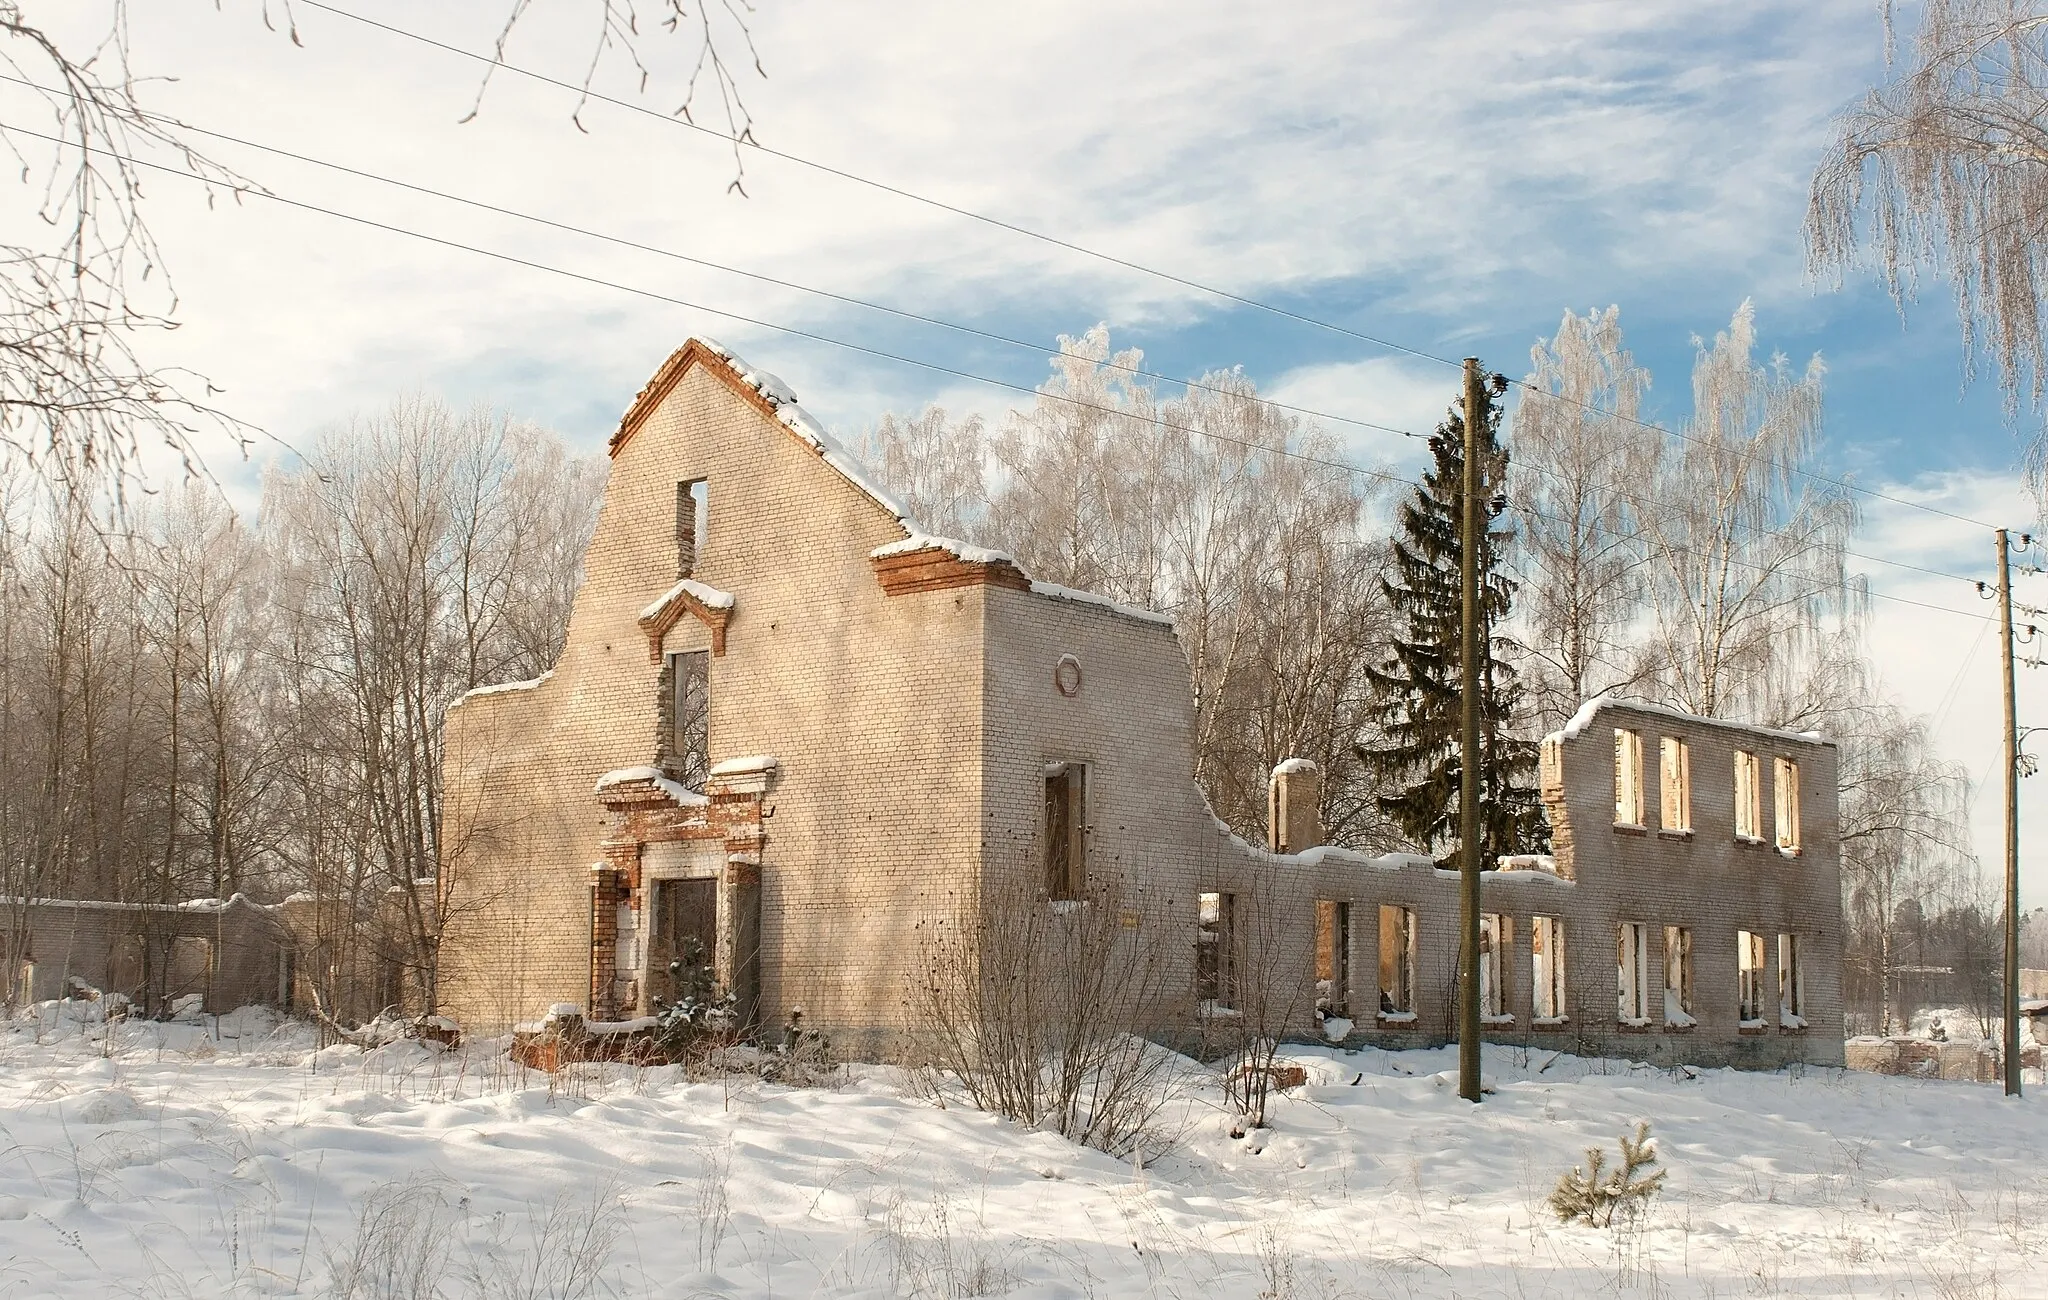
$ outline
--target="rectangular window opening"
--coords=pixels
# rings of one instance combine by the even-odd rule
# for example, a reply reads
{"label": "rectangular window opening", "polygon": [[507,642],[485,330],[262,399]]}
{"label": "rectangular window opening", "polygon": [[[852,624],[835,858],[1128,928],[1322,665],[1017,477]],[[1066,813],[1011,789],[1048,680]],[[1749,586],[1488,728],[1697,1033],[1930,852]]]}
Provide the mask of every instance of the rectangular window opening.
{"label": "rectangular window opening", "polygon": [[1617,928],[1618,997],[1618,1018],[1621,1023],[1633,1026],[1642,1026],[1648,1023],[1647,1009],[1650,1003],[1649,974],[1647,947],[1647,926],[1642,923],[1621,923]]}
{"label": "rectangular window opening", "polygon": [[1615,821],[1617,825],[1636,827],[1643,823],[1642,759],[1640,734],[1631,730],[1615,729]]}
{"label": "rectangular window opening", "polygon": [[1795,855],[1800,849],[1798,766],[1794,761],[1781,757],[1774,759],[1773,774],[1776,846],[1782,852]]}
{"label": "rectangular window opening", "polygon": [[1480,955],[1481,1014],[1483,1019],[1499,1022],[1512,1022],[1510,965],[1513,941],[1513,918],[1500,914],[1481,914]]}
{"label": "rectangular window opening", "polygon": [[1349,1018],[1350,966],[1350,903],[1340,901],[1316,900],[1316,919],[1315,976],[1317,989],[1317,1006],[1326,1017]]}
{"label": "rectangular window opening", "polygon": [[1416,952],[1415,913],[1408,908],[1391,905],[1381,905],[1379,921],[1379,1013],[1382,1018],[1395,1017],[1412,1021],[1415,1016],[1414,992]]}
{"label": "rectangular window opening", "polygon": [[1531,946],[1531,961],[1533,1016],[1538,1021],[1560,1022],[1567,1018],[1563,922],[1559,917],[1537,916],[1532,919]]}
{"label": "rectangular window opening", "polygon": [[1045,874],[1047,894],[1053,901],[1078,901],[1084,897],[1086,885],[1086,767],[1079,763],[1050,764],[1045,771]]}
{"label": "rectangular window opening", "polygon": [[677,488],[675,521],[678,577],[692,576],[706,540],[706,529],[708,498],[707,482],[704,478],[679,482]]}
{"label": "rectangular window opening", "polygon": [[1780,1025],[1785,1028],[1802,1029],[1806,1027],[1803,993],[1803,974],[1798,935],[1786,933],[1778,935],[1780,1011]]}
{"label": "rectangular window opening", "polygon": [[1673,832],[1689,832],[1691,828],[1689,773],[1689,747],[1681,738],[1662,737],[1660,744],[1660,829]]}
{"label": "rectangular window opening", "polygon": [[1734,834],[1738,839],[1761,840],[1760,768],[1757,754],[1738,750],[1734,756]]}
{"label": "rectangular window opening", "polygon": [[1206,1014],[1235,1010],[1235,895],[1230,893],[1206,892],[1198,895],[1198,912],[1196,970],[1196,994],[1200,1012]]}
{"label": "rectangular window opening", "polygon": [[1663,1017],[1666,1027],[1689,1028],[1697,1024],[1693,1009],[1692,931],[1688,927],[1664,926],[1664,1000]]}
{"label": "rectangular window opening", "polygon": [[1764,1027],[1764,985],[1766,969],[1766,955],[1763,934],[1739,930],[1738,935],[1738,1015],[1741,1029],[1760,1029]]}
{"label": "rectangular window opening", "polygon": [[669,655],[672,697],[671,706],[670,765],[674,778],[687,789],[702,793],[708,778],[709,764],[708,722],[709,718],[708,691],[709,652],[700,650]]}

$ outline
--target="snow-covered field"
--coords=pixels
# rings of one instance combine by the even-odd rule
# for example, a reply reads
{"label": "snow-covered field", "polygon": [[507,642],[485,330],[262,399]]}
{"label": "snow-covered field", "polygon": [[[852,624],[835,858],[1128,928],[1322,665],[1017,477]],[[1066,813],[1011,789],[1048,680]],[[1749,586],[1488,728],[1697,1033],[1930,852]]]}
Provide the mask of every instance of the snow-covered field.
{"label": "snow-covered field", "polygon": [[[1893,1295],[1937,1298],[2048,1296],[2048,1105],[2004,1100],[1995,1087],[1842,1074],[1670,1073],[1616,1063],[1488,1049],[1496,1093],[1473,1108],[1434,1075],[1455,1065],[1451,1052],[1299,1051],[1312,1083],[1276,1102],[1272,1131],[1234,1140],[1212,1092],[1196,1091],[1179,1153],[1141,1168],[979,1114],[917,1101],[879,1068],[820,1089],[678,1081],[674,1071],[612,1068],[554,1081],[519,1070],[481,1044],[450,1054],[416,1044],[314,1051],[308,1031],[253,1011],[198,1025],[81,1025],[54,1006],[0,1028],[0,1297],[287,1295],[431,1296],[923,1296],[1428,1297]],[[1670,1182],[1639,1231],[1559,1227],[1543,1204],[1559,1173],[1641,1117],[1655,1125]]]}

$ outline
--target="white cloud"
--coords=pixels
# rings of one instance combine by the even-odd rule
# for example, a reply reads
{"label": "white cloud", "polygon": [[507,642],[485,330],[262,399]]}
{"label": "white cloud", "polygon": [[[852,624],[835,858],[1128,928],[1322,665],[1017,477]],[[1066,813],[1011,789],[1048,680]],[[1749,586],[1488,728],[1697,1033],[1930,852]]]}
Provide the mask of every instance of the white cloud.
{"label": "white cloud", "polygon": [[[1967,581],[1852,559],[1881,597],[1870,602],[1869,645],[1887,686],[1908,707],[1933,719],[1937,751],[1969,772],[1974,788],[1971,823],[1975,848],[1988,880],[2003,877],[2003,794],[2000,775],[2003,717],[1995,602],[1981,599]],[[1885,501],[1864,498],[1865,521],[1854,549],[1976,580],[1995,578],[1994,537],[1981,525]],[[2019,474],[1929,474],[1906,484],[1883,484],[1879,491],[1974,519],[2021,529],[2031,527],[2035,510]],[[2022,885],[2036,902],[2048,885],[2048,776],[2021,781]],[[2048,722],[2048,684],[2038,669],[2017,669],[2018,712],[2021,726]],[[2015,602],[2048,606],[2048,577],[2016,576]]]}
{"label": "white cloud", "polygon": [[[1430,362],[1401,356],[1303,366],[1283,373],[1267,389],[1267,395],[1280,402],[1311,410],[1336,413],[1426,437],[1444,417],[1450,405],[1459,398],[1461,378],[1457,370]],[[1407,469],[1426,461],[1424,442],[1382,429],[1371,429],[1325,420],[1326,428],[1343,440],[1353,460],[1366,464],[1388,463]]]}

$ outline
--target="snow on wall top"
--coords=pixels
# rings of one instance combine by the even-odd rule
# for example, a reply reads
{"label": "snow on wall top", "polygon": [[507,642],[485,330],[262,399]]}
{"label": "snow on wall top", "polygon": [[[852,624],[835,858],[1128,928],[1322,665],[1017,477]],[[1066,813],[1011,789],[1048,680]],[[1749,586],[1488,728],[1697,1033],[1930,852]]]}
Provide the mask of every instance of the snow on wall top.
{"label": "snow on wall top", "polygon": [[868,469],[825,430],[823,426],[801,406],[793,389],[776,375],[752,365],[719,342],[700,336],[692,341],[721,360],[776,413],[776,419],[819,453],[823,460],[849,482],[888,511],[912,535],[922,531],[905,507],[870,478]]}
{"label": "snow on wall top", "polygon": [[926,534],[914,530],[905,539],[876,548],[870,552],[870,556],[877,559],[929,549],[943,550],[966,562],[991,564],[998,563],[1016,564],[1015,557],[1005,552],[977,546],[955,539]]}
{"label": "snow on wall top", "polygon": [[1602,709],[1611,706],[1698,724],[1705,724],[1800,743],[1833,746],[1834,742],[1827,740],[1818,732],[1795,732],[1691,714],[1678,709],[1637,699],[1610,694],[1604,694],[1585,701],[1562,729],[1545,736],[1546,741],[1572,739],[1586,729]]}
{"label": "snow on wall top", "polygon": [[[731,349],[713,339],[697,335],[671,357],[630,406],[609,446],[614,455],[649,410],[672,388],[694,355],[712,358],[769,408],[780,423],[818,452],[821,458],[847,481],[887,510],[906,533],[906,538],[870,553],[879,558],[936,544],[964,560],[986,563],[1005,562],[1022,569],[1011,555],[928,534],[901,503],[872,479],[869,470],[824,429],[800,404],[793,389],[779,377],[746,361]],[[1123,604],[1101,595],[1033,580],[1031,590],[1040,595],[1101,607],[1138,620],[1172,626],[1171,615]]]}
{"label": "snow on wall top", "polygon": [[1173,624],[1172,616],[1161,612],[1121,603],[1100,594],[1073,589],[1033,579],[1030,585],[1031,592],[1056,599],[1098,606],[1127,617],[1158,624],[1171,628]]}
{"label": "snow on wall top", "polygon": [[733,595],[687,577],[681,579],[642,611],[638,617],[642,623],[659,619],[672,604],[686,595],[708,608],[729,610],[734,607],[735,599]]}
{"label": "snow on wall top", "polygon": [[774,771],[780,765],[775,757],[768,755],[751,755],[727,759],[711,766],[707,775],[715,777]]}
{"label": "snow on wall top", "polygon": [[1272,775],[1286,775],[1304,772],[1319,772],[1318,765],[1310,759],[1295,757],[1283,760],[1272,769]]}
{"label": "snow on wall top", "polygon": [[681,806],[706,806],[709,802],[707,796],[690,790],[669,778],[658,767],[639,765],[609,771],[599,777],[593,791],[600,793],[614,786],[635,782],[649,782]]}
{"label": "snow on wall top", "polygon": [[549,670],[534,679],[482,686],[470,689],[453,702],[458,705],[472,698],[532,690],[537,688],[554,676],[554,670]]}

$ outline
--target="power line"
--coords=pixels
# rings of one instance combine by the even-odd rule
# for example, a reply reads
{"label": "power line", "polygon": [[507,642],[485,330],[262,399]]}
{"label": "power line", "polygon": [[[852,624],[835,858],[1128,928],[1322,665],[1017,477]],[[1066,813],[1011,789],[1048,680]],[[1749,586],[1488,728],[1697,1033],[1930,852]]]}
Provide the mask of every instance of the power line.
{"label": "power line", "polygon": [[[452,249],[744,323],[783,334],[1039,398],[1144,421],[1155,426],[1408,487],[1423,487],[1416,480],[1338,460],[1260,443],[1062,394],[1049,393],[1005,380],[770,321],[648,289],[603,278],[296,199],[267,190],[227,186],[238,195],[247,194],[283,205]],[[221,183],[187,170],[139,158],[109,154],[123,162],[210,185]],[[1872,597],[1969,618],[1986,617],[1872,590]],[[55,137],[0,122],[0,132],[8,131],[53,143],[64,143]],[[1727,563],[1768,575],[1769,568],[1726,556]],[[1642,536],[1594,526],[1595,531],[1643,543]],[[1793,593],[1795,599],[1823,594],[1824,587]],[[1689,548],[1668,548],[1673,554],[1698,554]]]}
{"label": "power line", "polygon": [[[556,230],[730,274],[1042,354],[1043,346],[991,331],[756,272],[469,197],[455,194],[155,114],[144,115],[198,134],[279,157]],[[1096,364],[1131,375],[1249,401],[1297,415],[1350,425],[1425,442],[1428,435],[1375,422],[1289,404],[1255,394],[1239,393],[1209,384],[1121,363],[1112,357]],[[1845,550],[1845,556],[1965,582],[1978,580],[1880,556]],[[1520,462],[1522,468],[1564,479],[1563,474],[1532,462]],[[48,89],[26,79],[0,73],[0,80],[41,90]],[[1613,492],[1613,484],[1602,484],[1596,491]],[[1750,525],[1750,533],[1766,531]]]}
{"label": "power line", "polygon": [[[187,123],[164,115],[144,113],[143,116],[198,134],[257,151],[610,244],[660,256],[903,319],[937,327],[1044,355],[1043,345],[984,329],[785,279],[453,193]],[[1269,397],[1240,393],[1198,380],[1192,380],[1121,363],[1112,358],[1096,364],[1134,376],[1244,400],[1297,415],[1415,439],[1427,439],[1426,435],[1371,421],[1289,404]],[[0,80],[52,93],[57,93],[26,79],[0,72]]]}
{"label": "power line", "polygon": [[[1231,302],[1406,355],[1456,368],[1462,362],[1272,304],[967,208],[760,143],[749,136],[740,137],[539,72],[315,0],[299,0],[310,7],[510,73],[714,138],[731,147],[752,149],[760,153],[986,225],[1204,293]],[[1995,525],[1949,510],[1885,493],[1794,465],[1767,460],[1769,466],[1844,490],[1995,531]],[[1705,440],[1556,394],[1544,394],[1593,412],[1655,433],[1706,446]],[[1523,379],[1509,381],[1531,392],[1544,392]]]}

